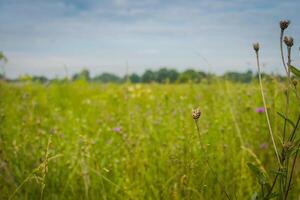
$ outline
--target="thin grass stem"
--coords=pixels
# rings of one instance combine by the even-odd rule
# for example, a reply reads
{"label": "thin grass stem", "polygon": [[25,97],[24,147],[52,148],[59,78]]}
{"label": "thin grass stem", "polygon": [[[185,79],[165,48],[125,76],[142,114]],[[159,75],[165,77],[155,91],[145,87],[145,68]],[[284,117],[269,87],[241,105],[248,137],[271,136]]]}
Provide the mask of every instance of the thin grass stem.
{"label": "thin grass stem", "polygon": [[279,166],[281,166],[280,158],[278,152],[274,138],[270,122],[267,108],[264,94],[263,89],[261,74],[261,70],[259,60],[259,55],[257,50],[256,52],[256,56],[258,72],[260,88],[261,93],[264,107],[269,131],[273,145],[275,151]]}

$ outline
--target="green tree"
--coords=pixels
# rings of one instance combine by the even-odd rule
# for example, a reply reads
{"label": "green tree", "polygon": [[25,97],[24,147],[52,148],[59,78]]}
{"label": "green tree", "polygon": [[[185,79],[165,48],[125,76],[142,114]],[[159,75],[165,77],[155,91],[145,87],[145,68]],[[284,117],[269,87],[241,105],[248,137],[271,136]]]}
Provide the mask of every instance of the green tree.
{"label": "green tree", "polygon": [[74,74],[72,78],[72,80],[77,80],[81,79],[79,80],[84,80],[89,81],[90,79],[90,74],[88,70],[87,69],[83,69],[79,74]]}
{"label": "green tree", "polygon": [[157,75],[157,73],[150,70],[146,70],[142,76],[142,82],[146,83],[150,83],[151,82],[156,81]]}
{"label": "green tree", "polygon": [[1,67],[2,69],[0,73],[0,78],[5,77],[5,65],[8,61],[8,60],[4,53],[2,52],[0,52],[0,64],[2,62],[1,66],[3,67]]}
{"label": "green tree", "polygon": [[141,81],[141,77],[138,75],[134,73],[130,75],[129,78],[130,82],[135,83],[139,83]]}
{"label": "green tree", "polygon": [[93,78],[93,81],[105,83],[112,82],[118,83],[122,82],[121,78],[113,74],[109,73],[102,73],[102,74],[97,76]]}
{"label": "green tree", "polygon": [[186,70],[179,75],[178,80],[179,83],[193,82],[198,83],[204,78],[207,76],[204,72],[198,72],[192,69],[188,69]]}
{"label": "green tree", "polygon": [[176,81],[178,76],[178,72],[177,71],[173,69],[161,68],[157,73],[157,77],[156,81],[160,83],[164,83],[168,81],[172,83]]}
{"label": "green tree", "polygon": [[235,82],[238,82],[247,83],[251,82],[252,78],[253,78],[253,74],[251,70],[249,70],[245,73],[233,72],[227,72],[222,76],[228,80]]}

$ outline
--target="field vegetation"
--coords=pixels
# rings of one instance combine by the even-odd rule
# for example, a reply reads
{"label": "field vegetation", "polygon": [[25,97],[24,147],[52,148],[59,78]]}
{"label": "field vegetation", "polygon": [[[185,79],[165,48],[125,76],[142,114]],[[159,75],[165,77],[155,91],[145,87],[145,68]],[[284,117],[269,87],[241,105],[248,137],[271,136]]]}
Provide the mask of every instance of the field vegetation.
{"label": "field vegetation", "polygon": [[[268,168],[276,171],[276,159],[268,133],[265,115],[257,109],[263,106],[258,85],[255,81],[249,84],[243,84],[216,79],[211,83],[204,81],[200,84],[191,83],[187,84],[94,84],[81,80],[74,82],[53,83],[49,85],[28,82],[20,84],[0,82],[0,112],[1,116],[0,137],[0,172],[0,199],[38,199],[42,194],[44,199],[226,199],[226,193],[233,199],[250,199],[254,192],[260,189],[255,177],[247,166],[248,161],[254,163],[262,169]],[[275,79],[265,81],[265,91],[271,123],[276,138],[281,132],[284,121],[276,112],[284,112],[282,105],[284,101],[284,84]],[[290,199],[297,199],[300,192],[300,169],[296,168]],[[198,121],[201,138],[199,141],[197,129],[191,114],[192,109],[200,107],[202,113]],[[295,120],[300,111],[296,104],[290,108],[290,118]],[[286,127],[291,132],[292,126]],[[268,177],[275,177],[271,172]]]}

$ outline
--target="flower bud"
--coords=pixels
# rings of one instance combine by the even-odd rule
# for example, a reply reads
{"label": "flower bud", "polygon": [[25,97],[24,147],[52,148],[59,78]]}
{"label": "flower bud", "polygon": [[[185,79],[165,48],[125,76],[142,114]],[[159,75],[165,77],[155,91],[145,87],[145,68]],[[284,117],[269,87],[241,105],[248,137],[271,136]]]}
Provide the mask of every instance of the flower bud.
{"label": "flower bud", "polygon": [[295,88],[296,87],[297,87],[298,82],[296,81],[298,80],[293,80],[292,82]]}
{"label": "flower bud", "polygon": [[194,109],[192,112],[192,115],[193,119],[198,120],[201,115],[201,113],[200,109],[196,108],[198,109]]}
{"label": "flower bud", "polygon": [[279,24],[280,24],[280,27],[282,31],[286,29],[286,27],[287,29],[290,23],[290,21],[288,20],[281,20]]}
{"label": "flower bud", "polygon": [[293,41],[293,37],[289,37],[285,36],[283,40],[286,45],[286,46],[291,47],[293,46],[294,42]]}
{"label": "flower bud", "polygon": [[253,49],[257,52],[258,52],[260,47],[259,43],[253,43]]}

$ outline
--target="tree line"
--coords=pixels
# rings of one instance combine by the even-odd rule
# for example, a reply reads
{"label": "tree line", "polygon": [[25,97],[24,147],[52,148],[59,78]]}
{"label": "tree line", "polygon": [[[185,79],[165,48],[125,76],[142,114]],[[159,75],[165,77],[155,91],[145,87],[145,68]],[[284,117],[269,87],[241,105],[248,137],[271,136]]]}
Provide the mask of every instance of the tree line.
{"label": "tree line", "polygon": [[[249,70],[245,72],[227,72],[222,75],[217,76],[216,74],[199,71],[192,69],[188,69],[182,72],[178,72],[177,70],[164,67],[157,70],[152,70],[148,69],[141,75],[134,73],[123,76],[119,76],[112,73],[104,73],[91,77],[90,72],[86,69],[84,69],[80,72],[74,74],[71,78],[72,81],[83,80],[91,82],[112,83],[122,83],[126,82],[137,83],[149,83],[153,82],[160,83],[185,83],[190,82],[199,83],[204,80],[208,81],[212,79],[217,77],[235,82],[248,83],[252,81],[253,79],[257,80],[257,74]],[[54,78],[56,79],[49,79],[44,76],[34,76],[24,75],[17,79],[9,81],[17,81],[28,80],[37,81],[43,83],[60,79]],[[5,70],[4,65],[8,60],[4,54],[4,53],[0,51],[0,63],[2,63],[0,70],[0,79],[5,79]],[[280,80],[284,80],[284,76],[269,74],[262,74],[263,77],[268,78],[276,77]],[[67,78],[65,79],[71,80]]]}
{"label": "tree line", "polygon": [[[83,69],[80,73],[76,73],[70,78],[65,78],[72,81],[84,80],[89,82],[110,83],[123,83],[127,82],[136,83],[153,83],[151,82],[160,83],[189,83],[187,82],[199,83],[203,81],[210,81],[215,78],[219,78],[228,80],[233,82],[248,83],[253,80],[257,80],[257,74],[249,70],[245,72],[227,72],[222,75],[218,75],[211,73],[207,73],[202,71],[198,71],[193,69],[189,69],[179,72],[174,69],[162,68],[157,70],[153,70],[147,69],[143,74],[139,75],[135,73],[123,76],[119,76],[112,73],[104,73],[91,77],[90,73],[87,69]],[[18,80],[24,80],[28,79],[44,83],[59,79],[49,79],[43,76],[24,76]],[[284,80],[283,76],[268,74],[263,74],[263,77],[270,79],[276,77],[280,80]]]}

